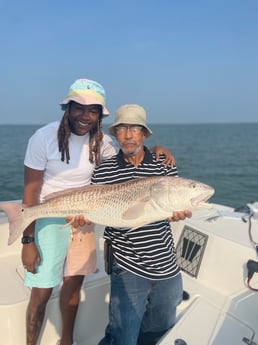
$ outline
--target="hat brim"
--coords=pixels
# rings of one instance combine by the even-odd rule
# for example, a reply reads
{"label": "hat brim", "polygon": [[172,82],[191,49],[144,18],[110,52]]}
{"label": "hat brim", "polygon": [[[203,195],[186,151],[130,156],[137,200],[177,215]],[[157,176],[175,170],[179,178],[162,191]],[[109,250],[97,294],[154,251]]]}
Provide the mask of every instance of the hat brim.
{"label": "hat brim", "polygon": [[109,115],[109,111],[108,110],[102,102],[98,99],[92,96],[87,95],[87,97],[79,95],[73,95],[64,99],[60,104],[61,108],[65,111],[67,107],[68,104],[72,101],[76,102],[83,105],[90,105],[97,104],[102,106],[102,112],[104,116],[108,116]]}
{"label": "hat brim", "polygon": [[[121,124],[135,125],[133,124],[135,123],[126,122],[122,121],[124,122],[117,122],[112,125],[108,127],[108,131],[112,136],[116,136],[115,127]],[[152,134],[152,130],[143,123],[141,123],[137,122],[136,126],[137,125],[141,126],[146,129],[146,138],[150,136]]]}

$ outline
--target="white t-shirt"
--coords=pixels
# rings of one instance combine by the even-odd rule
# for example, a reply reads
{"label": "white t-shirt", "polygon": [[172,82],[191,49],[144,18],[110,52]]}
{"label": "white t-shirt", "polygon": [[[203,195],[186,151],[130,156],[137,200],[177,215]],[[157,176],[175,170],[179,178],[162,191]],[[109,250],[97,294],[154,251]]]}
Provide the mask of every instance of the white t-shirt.
{"label": "white t-shirt", "polygon": [[[72,134],[69,139],[69,145],[70,159],[69,164],[61,161],[61,154],[58,148],[57,132],[59,126],[59,122],[52,122],[36,131],[29,140],[24,161],[25,166],[37,170],[45,170],[40,198],[54,192],[70,188],[74,188],[84,186],[90,184],[92,173],[96,165],[89,162],[89,133],[83,136],[79,136]],[[101,146],[101,160],[109,158],[117,153],[117,145],[108,135],[104,134]]]}

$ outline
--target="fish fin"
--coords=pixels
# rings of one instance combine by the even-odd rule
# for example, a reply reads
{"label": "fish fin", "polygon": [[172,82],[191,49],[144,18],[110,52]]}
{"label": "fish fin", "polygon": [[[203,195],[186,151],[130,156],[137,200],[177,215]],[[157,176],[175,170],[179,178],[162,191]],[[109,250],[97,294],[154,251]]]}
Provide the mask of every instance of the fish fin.
{"label": "fish fin", "polygon": [[145,222],[143,222],[139,224],[138,225],[131,228],[130,229],[129,231],[132,231],[142,227],[146,225],[147,224],[146,220]]}
{"label": "fish fin", "polygon": [[75,218],[74,216],[71,221],[66,223],[62,225],[58,225],[60,226],[58,227],[62,229],[67,227],[71,225],[72,225],[73,222]]}
{"label": "fish fin", "polygon": [[144,210],[146,203],[142,201],[135,204],[131,207],[126,210],[122,215],[122,218],[126,220],[135,219],[141,216],[144,211]]}
{"label": "fish fin", "polygon": [[23,216],[23,211],[26,206],[26,205],[18,203],[11,202],[9,203],[0,203],[0,209],[2,209],[6,214],[8,218],[9,224],[9,232],[8,245],[10,245],[17,240],[17,239],[31,222],[34,220],[32,219],[28,219],[26,223],[25,220]]}
{"label": "fish fin", "polygon": [[75,218],[75,216],[73,216],[70,222],[68,222],[64,225],[61,226],[64,227],[68,226],[72,224]]}

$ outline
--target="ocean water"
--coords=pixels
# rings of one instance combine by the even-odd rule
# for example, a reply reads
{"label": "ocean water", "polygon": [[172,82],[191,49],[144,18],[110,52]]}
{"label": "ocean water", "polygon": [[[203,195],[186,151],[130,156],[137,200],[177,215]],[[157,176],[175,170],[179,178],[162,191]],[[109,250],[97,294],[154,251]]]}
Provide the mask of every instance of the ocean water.
{"label": "ocean water", "polygon": [[[215,195],[211,198],[212,202],[223,204],[237,208],[245,205],[250,202],[258,201],[258,123],[253,124],[190,124],[186,125],[172,124],[153,124],[149,126],[153,131],[153,135],[146,140],[146,145],[151,146],[158,143],[169,149],[175,156],[180,176],[195,179],[209,184],[215,188]],[[21,199],[23,186],[23,160],[28,139],[36,129],[40,127],[39,125],[0,125],[0,201]]]}

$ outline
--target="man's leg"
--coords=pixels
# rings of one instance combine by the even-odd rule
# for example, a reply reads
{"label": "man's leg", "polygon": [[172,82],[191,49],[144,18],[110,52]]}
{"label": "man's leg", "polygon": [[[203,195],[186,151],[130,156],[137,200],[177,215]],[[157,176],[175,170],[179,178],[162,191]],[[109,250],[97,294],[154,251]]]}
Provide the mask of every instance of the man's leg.
{"label": "man's leg", "polygon": [[109,308],[109,323],[106,329],[105,336],[99,343],[99,345],[136,345],[139,331],[140,330],[141,322],[145,309],[146,299],[150,286],[149,281],[146,279],[125,271],[114,263],[112,268],[111,279],[111,292]]}
{"label": "man's leg", "polygon": [[84,276],[96,271],[96,248],[94,230],[94,223],[77,228],[72,227],[72,241],[70,241],[65,264],[63,283],[60,294],[60,308],[62,316],[62,328],[60,345],[71,345],[73,342],[73,334],[76,317],[80,299],[80,290],[83,282]]}
{"label": "man's leg", "polygon": [[164,280],[154,281],[148,297],[148,302],[146,306],[146,310],[142,321],[140,334],[138,340],[138,345],[154,345],[165,333],[169,329],[175,324],[176,318],[176,309],[179,304],[182,300],[183,291],[182,284],[182,279],[181,274],[179,274],[173,278]]}
{"label": "man's leg", "polygon": [[47,303],[55,286],[59,286],[63,279],[63,269],[69,243],[70,239],[70,227],[60,228],[66,222],[61,218],[45,218],[37,220],[35,231],[35,243],[38,249],[40,255],[41,261],[40,265],[36,267],[37,269],[37,274],[31,273],[25,270],[24,285],[32,288],[30,299],[27,309],[26,317],[27,339],[27,345],[35,345],[37,342],[44,318]]}
{"label": "man's leg", "polygon": [[61,290],[60,297],[60,307],[62,319],[62,331],[60,345],[73,345],[73,334],[75,321],[80,300],[80,290],[83,282],[84,276],[71,276],[69,277],[65,277]]}
{"label": "man's leg", "polygon": [[46,306],[52,292],[52,288],[32,288],[30,299],[27,309],[26,316],[26,345],[36,345],[41,329],[44,319]]}

